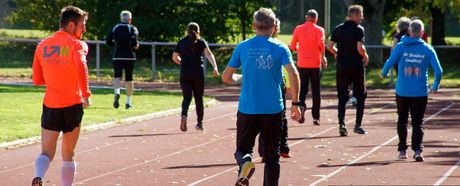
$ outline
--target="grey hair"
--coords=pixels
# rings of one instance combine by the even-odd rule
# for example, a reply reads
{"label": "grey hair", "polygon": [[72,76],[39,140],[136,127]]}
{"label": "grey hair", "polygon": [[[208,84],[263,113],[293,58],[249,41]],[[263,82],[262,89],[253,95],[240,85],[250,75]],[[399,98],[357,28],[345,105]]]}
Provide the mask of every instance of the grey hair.
{"label": "grey hair", "polygon": [[409,25],[411,21],[409,18],[404,16],[404,17],[399,18],[397,22],[397,30],[398,32],[407,31],[409,29]]}
{"label": "grey hair", "polygon": [[410,22],[410,28],[409,28],[413,35],[420,36],[421,34],[424,30],[424,23],[419,19],[415,19]]}
{"label": "grey hair", "polygon": [[273,33],[270,32],[274,25],[275,27],[276,16],[272,9],[268,8],[260,8],[259,10],[254,13],[253,17],[256,30],[260,32],[261,34],[269,36]]}
{"label": "grey hair", "polygon": [[348,7],[347,17],[348,16],[356,15],[360,13],[362,14],[363,12],[363,7],[360,5],[352,5]]}
{"label": "grey hair", "polygon": [[130,11],[127,10],[123,10],[122,12],[121,10],[120,17],[121,22],[128,22],[131,18],[132,20],[132,15]]}
{"label": "grey hair", "polygon": [[317,18],[318,16],[318,14],[316,10],[315,9],[311,9],[307,11],[306,17]]}

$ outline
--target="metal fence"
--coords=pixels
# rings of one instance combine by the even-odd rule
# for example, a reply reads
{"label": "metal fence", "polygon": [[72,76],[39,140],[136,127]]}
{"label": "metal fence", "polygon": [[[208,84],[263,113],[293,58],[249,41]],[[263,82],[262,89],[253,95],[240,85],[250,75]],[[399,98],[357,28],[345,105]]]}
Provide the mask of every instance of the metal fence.
{"label": "metal fence", "polygon": [[[155,80],[156,68],[156,47],[159,46],[167,46],[172,47],[176,46],[177,43],[173,42],[141,42],[138,44],[145,46],[150,46],[151,48],[151,64],[152,76],[152,80]],[[96,46],[96,75],[99,79],[100,75],[100,68],[101,60],[100,62],[101,56],[101,45],[106,45],[105,41],[89,40],[85,40],[86,44],[91,44]],[[37,44],[42,40],[40,39],[24,39],[4,38],[0,38],[0,41],[12,42],[33,43]],[[223,44],[209,43],[211,44],[207,44],[211,47],[227,47],[232,48],[236,47],[236,44]]]}
{"label": "metal fence", "polygon": [[[176,46],[177,42],[140,42],[140,45],[147,46],[151,46],[151,62],[152,80],[155,80],[156,68],[157,64],[156,53],[156,47],[167,46],[172,47]],[[96,53],[95,51],[96,59],[96,75],[99,79],[100,76],[101,52],[101,45],[105,45],[105,41],[89,40],[85,40],[86,43],[96,46]],[[4,38],[0,38],[0,41],[13,42],[33,43],[38,44],[42,39],[22,39]],[[366,45],[366,48],[370,50],[380,49],[383,50],[390,50],[390,46],[380,45]],[[223,47],[232,48],[236,47],[236,44],[222,44],[210,43],[209,46],[212,47]],[[460,46],[442,45],[437,46],[432,46],[436,49],[460,49]],[[393,78],[393,75],[390,76]],[[457,55],[460,53],[456,53]],[[393,80],[390,81],[393,82]]]}

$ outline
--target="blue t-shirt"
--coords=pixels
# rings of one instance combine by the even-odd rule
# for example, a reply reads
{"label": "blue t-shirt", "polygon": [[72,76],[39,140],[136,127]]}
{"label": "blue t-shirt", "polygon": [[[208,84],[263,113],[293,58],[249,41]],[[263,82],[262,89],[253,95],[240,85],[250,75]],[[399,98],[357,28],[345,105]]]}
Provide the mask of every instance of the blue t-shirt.
{"label": "blue t-shirt", "polygon": [[430,65],[433,69],[435,78],[431,89],[436,90],[438,89],[442,75],[442,68],[436,54],[434,49],[420,38],[414,38],[406,36],[403,36],[401,40],[397,45],[386,62],[382,70],[381,75],[386,76],[388,72],[397,62],[398,66],[398,75],[396,85],[396,94],[400,96],[409,97],[420,97],[427,96],[429,91],[428,84],[428,68]]}
{"label": "blue t-shirt", "polygon": [[282,65],[292,64],[292,56],[290,51],[286,45],[277,40],[267,36],[256,36],[239,44],[234,51],[230,60],[228,66],[233,68],[237,68],[241,67],[243,76],[242,81],[242,87],[240,95],[238,108],[239,112],[246,114],[273,114],[281,112],[284,108],[281,92],[282,72]]}

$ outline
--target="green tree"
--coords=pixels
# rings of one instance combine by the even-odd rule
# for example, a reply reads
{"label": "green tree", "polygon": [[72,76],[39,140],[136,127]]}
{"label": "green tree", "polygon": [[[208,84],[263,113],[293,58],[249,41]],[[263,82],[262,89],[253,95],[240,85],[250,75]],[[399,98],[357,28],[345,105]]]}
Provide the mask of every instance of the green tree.
{"label": "green tree", "polygon": [[[404,16],[411,17],[416,16],[423,20],[426,25],[431,28],[426,30],[427,33],[431,34],[431,44],[436,45],[445,45],[445,24],[446,12],[450,12],[450,14],[455,15],[460,19],[460,0],[449,0],[451,1],[443,0],[406,0],[402,1],[386,1],[385,7],[393,7],[386,9],[385,15],[393,15],[385,18],[384,25],[394,25],[396,21],[399,17]],[[428,14],[424,12],[430,12]]]}
{"label": "green tree", "polygon": [[185,35],[185,28],[188,23],[192,21],[199,23],[201,27],[202,35],[210,42],[227,42],[235,40],[242,35],[245,36],[251,28],[252,13],[260,7],[271,7],[268,1],[262,0],[157,0],[146,1],[142,0],[96,0],[92,1],[80,0],[70,0],[65,1],[61,0],[15,0],[16,8],[9,20],[13,23],[17,24],[26,23],[32,25],[34,29],[53,31],[57,30],[59,26],[58,22],[60,9],[68,5],[72,5],[77,6],[89,12],[89,19],[87,23],[87,32],[85,35],[86,39],[104,39],[109,30],[119,21],[119,14],[121,10],[130,10],[133,14],[133,24],[137,26],[139,30],[141,39],[149,41],[175,41]]}

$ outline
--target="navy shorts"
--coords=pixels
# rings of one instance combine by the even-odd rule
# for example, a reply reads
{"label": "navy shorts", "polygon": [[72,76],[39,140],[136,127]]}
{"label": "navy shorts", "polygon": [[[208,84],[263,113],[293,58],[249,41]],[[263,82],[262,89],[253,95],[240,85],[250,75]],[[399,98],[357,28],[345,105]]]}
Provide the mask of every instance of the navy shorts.
{"label": "navy shorts", "polygon": [[115,78],[122,78],[123,71],[124,69],[125,77],[125,81],[132,81],[133,79],[133,72],[134,64],[135,60],[113,60],[114,74]]}
{"label": "navy shorts", "polygon": [[80,124],[82,120],[84,112],[83,111],[83,104],[78,104],[67,107],[61,108],[49,108],[43,104],[43,110],[41,120],[41,127],[45,129],[59,132],[61,131],[65,132],[69,132],[73,131],[76,127],[80,127]]}

